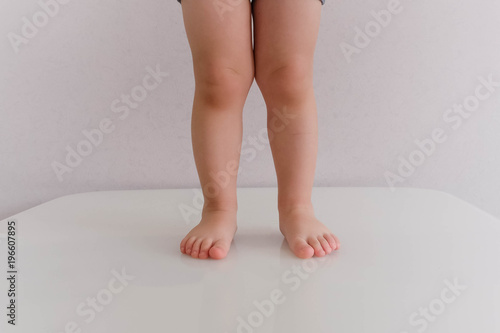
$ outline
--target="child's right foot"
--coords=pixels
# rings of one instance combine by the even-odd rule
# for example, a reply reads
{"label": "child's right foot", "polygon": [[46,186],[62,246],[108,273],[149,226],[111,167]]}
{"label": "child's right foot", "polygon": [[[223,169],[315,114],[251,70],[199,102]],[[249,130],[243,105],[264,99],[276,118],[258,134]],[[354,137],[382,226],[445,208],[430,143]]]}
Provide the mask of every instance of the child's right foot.
{"label": "child's right foot", "polygon": [[182,253],[189,255],[194,258],[205,259],[210,258],[217,259],[221,259],[225,258],[228,252],[235,233],[237,228],[236,223],[236,210],[211,210],[203,209],[202,218],[199,224],[190,231],[180,244],[180,249]]}

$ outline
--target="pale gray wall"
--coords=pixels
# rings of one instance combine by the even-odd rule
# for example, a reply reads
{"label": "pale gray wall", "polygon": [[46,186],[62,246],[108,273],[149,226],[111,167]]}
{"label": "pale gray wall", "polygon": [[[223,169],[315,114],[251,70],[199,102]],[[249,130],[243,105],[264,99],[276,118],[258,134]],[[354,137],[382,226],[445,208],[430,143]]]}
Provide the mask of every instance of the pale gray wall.
{"label": "pale gray wall", "polygon": [[[43,19],[39,3],[33,0],[3,2],[0,12],[0,115],[0,219],[51,199],[71,193],[100,190],[187,187],[198,186],[190,142],[190,113],[193,85],[191,59],[183,27],[181,8],[175,0],[123,1],[68,1],[21,45],[17,54],[8,38],[22,34],[23,17]],[[342,50],[346,43],[353,45],[357,27],[364,28],[373,18],[371,13],[394,5],[386,1],[328,0],[323,9],[322,26],[317,50],[315,83],[320,115],[320,148],[316,185],[321,186],[388,186],[384,173],[397,171],[400,157],[416,156],[414,140],[429,138],[434,130],[441,128],[447,137],[425,161],[398,186],[432,188],[450,192],[499,217],[500,171],[500,87],[496,89],[460,127],[453,129],[455,118],[445,121],[443,117],[454,104],[472,103],[479,76],[493,75],[494,80],[500,82],[499,1],[401,0],[400,7],[390,22],[348,61]],[[67,145],[74,147],[85,138],[81,132],[95,128],[106,118],[112,120],[113,132],[104,135],[103,142],[60,182],[50,165],[55,161],[64,162]],[[138,92],[149,67],[158,67],[169,75],[126,117],[111,110],[111,102],[134,89]],[[251,161],[243,160],[239,185],[244,186],[273,186],[275,179],[269,147],[265,146]],[[245,138],[258,134],[265,126],[265,108],[258,89],[253,86],[245,111]]]}

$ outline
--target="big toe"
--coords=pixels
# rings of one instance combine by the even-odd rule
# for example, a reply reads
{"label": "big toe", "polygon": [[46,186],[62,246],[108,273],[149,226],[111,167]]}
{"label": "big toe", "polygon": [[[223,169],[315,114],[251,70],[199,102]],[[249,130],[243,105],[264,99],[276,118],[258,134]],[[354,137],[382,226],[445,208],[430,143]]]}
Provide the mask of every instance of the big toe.
{"label": "big toe", "polygon": [[311,258],[314,254],[314,249],[303,239],[297,238],[289,243],[290,247],[292,251],[296,256],[300,258],[305,259]]}
{"label": "big toe", "polygon": [[209,252],[209,256],[213,259],[222,259],[226,257],[229,250],[230,245],[231,244],[225,241],[220,240],[216,242],[215,242],[213,246],[210,248]]}

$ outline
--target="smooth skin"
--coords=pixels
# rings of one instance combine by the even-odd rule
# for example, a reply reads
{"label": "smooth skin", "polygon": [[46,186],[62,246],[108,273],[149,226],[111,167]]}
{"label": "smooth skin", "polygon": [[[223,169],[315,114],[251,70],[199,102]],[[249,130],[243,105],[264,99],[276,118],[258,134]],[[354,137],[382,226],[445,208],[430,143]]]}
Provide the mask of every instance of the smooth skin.
{"label": "smooth skin", "polygon": [[[242,136],[242,110],[254,77],[265,99],[268,112],[268,130],[278,182],[278,204],[280,229],[294,254],[300,258],[321,257],[339,248],[340,244],[336,237],[328,228],[315,218],[311,197],[315,171],[318,139],[316,104],[313,87],[313,61],[322,7],[319,0],[254,0],[253,5],[248,1],[200,0],[183,0],[182,4],[185,26],[192,53],[196,86],[192,118],[192,136],[194,156],[205,201],[200,223],[190,231],[180,244],[181,252],[195,258],[223,259],[228,254],[236,229],[236,180]],[[255,45],[253,50],[251,24],[253,12]],[[229,7],[220,7],[220,2],[227,3]]]}

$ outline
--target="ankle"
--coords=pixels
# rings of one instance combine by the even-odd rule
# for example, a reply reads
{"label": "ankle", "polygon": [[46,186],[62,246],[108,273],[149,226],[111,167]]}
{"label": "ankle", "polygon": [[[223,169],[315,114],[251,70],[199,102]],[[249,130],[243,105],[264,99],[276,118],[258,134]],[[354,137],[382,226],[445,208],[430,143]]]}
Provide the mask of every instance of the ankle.
{"label": "ankle", "polygon": [[213,213],[215,212],[219,212],[236,213],[238,208],[236,202],[226,202],[216,201],[218,202],[212,201],[205,201],[203,208],[203,212]]}
{"label": "ankle", "polygon": [[278,206],[278,210],[280,215],[287,215],[299,213],[313,214],[314,212],[312,202],[308,201],[310,202],[299,202],[283,203],[279,203]]}
{"label": "ankle", "polygon": [[205,206],[202,211],[200,224],[220,225],[231,226],[236,226],[237,220],[237,208],[230,206]]}

